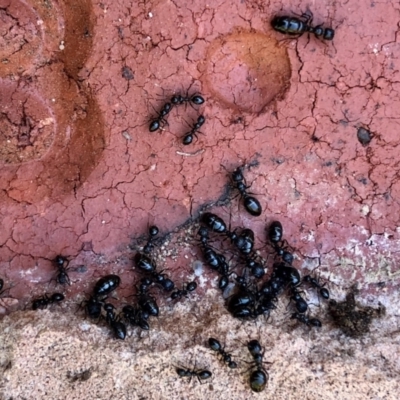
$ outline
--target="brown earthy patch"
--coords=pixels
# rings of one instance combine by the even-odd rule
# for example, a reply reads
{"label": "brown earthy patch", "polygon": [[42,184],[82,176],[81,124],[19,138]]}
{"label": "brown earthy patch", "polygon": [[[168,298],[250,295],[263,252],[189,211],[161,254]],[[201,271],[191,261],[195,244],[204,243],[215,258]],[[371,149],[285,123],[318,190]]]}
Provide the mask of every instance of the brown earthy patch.
{"label": "brown earthy patch", "polygon": [[231,107],[240,112],[259,113],[274,100],[281,100],[289,88],[291,72],[289,57],[286,48],[280,45],[275,38],[258,33],[242,32],[219,38],[210,44],[207,54],[207,61],[205,69],[204,81],[208,90],[217,99],[226,106]]}

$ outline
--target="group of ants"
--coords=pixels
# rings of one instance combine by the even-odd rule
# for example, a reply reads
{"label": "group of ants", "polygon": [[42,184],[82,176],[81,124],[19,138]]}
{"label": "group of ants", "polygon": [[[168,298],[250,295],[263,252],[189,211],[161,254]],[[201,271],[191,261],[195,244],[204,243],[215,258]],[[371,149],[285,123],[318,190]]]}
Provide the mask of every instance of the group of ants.
{"label": "group of ants", "polygon": [[[273,29],[281,33],[292,36],[300,36],[306,33],[312,33],[318,38],[329,41],[333,40],[335,32],[332,28],[324,28],[322,25],[312,26],[313,15],[310,10],[305,13],[299,18],[291,16],[276,16],[271,22]],[[173,108],[180,105],[189,104],[192,106],[198,106],[203,104],[205,100],[200,94],[193,95],[174,95],[166,102],[158,112],[156,117],[152,118],[149,125],[149,131],[154,132],[168,125],[167,118]],[[182,140],[182,145],[189,145],[193,142],[194,138],[198,139],[197,133],[201,133],[200,129],[207,119],[201,114],[192,125],[189,131],[184,134]]]}
{"label": "group of ants", "polygon": [[[307,275],[301,279],[300,273],[292,264],[294,260],[293,250],[283,238],[283,227],[279,221],[273,221],[267,229],[267,238],[274,260],[271,276],[261,284],[257,283],[266,275],[266,260],[262,258],[254,248],[255,234],[251,229],[238,227],[231,231],[221,217],[206,211],[200,218],[200,227],[197,233],[199,246],[203,257],[204,264],[219,275],[218,286],[226,300],[226,307],[233,317],[243,320],[253,320],[261,316],[269,317],[270,312],[277,308],[278,298],[282,293],[287,293],[295,308],[290,317],[310,327],[321,327],[320,319],[306,315],[308,304],[303,296],[299,286],[303,283],[318,290],[319,296],[324,299],[329,299],[330,295],[328,289],[315,276]],[[149,331],[149,317],[159,317],[159,307],[155,297],[149,292],[152,286],[157,285],[174,301],[187,296],[198,288],[195,281],[187,282],[181,289],[177,289],[174,283],[164,271],[158,271],[153,252],[157,244],[159,229],[155,226],[150,226],[146,243],[135,255],[133,259],[136,269],[142,276],[137,284],[136,303],[124,305],[120,313],[116,313],[116,307],[106,300],[121,283],[120,276],[112,274],[101,277],[95,284],[89,298],[82,302],[86,315],[94,321],[104,321],[110,328],[115,338],[124,340],[127,334],[127,325]],[[252,366],[253,370],[249,380],[251,389],[256,392],[262,391],[267,384],[268,374],[264,366],[262,345],[256,340],[249,340],[247,347],[253,359]],[[238,191],[245,209],[251,216],[261,216],[262,207],[258,199],[249,193],[243,172],[245,166],[240,166],[231,173],[231,186]],[[59,285],[70,284],[68,258],[58,254],[52,262],[58,270],[55,279]],[[212,373],[205,369],[175,367],[179,377],[196,377],[201,382],[211,377]],[[237,364],[216,338],[209,338],[208,343],[209,347],[220,355],[229,368],[236,368]],[[32,303],[33,310],[46,308],[49,304],[61,302],[65,298],[61,292],[36,298]],[[222,237],[219,247],[210,234]],[[231,243],[235,250],[224,248],[225,242]],[[222,252],[233,254],[229,261]],[[243,266],[242,272],[237,274],[238,264]]]}
{"label": "group of ants", "polygon": [[[275,259],[270,277],[260,285],[256,282],[265,276],[265,262],[254,249],[255,236],[253,230],[246,228],[237,228],[231,231],[221,217],[207,211],[200,218],[201,225],[198,231],[200,248],[206,265],[219,275],[218,286],[226,298],[227,309],[233,317],[246,320],[268,315],[277,307],[278,297],[287,292],[295,310],[290,317],[310,327],[321,327],[321,320],[307,315],[308,304],[302,296],[300,285],[304,283],[318,290],[319,296],[326,300],[330,297],[328,289],[315,276],[307,275],[301,279],[300,273],[292,264],[294,260],[293,250],[283,238],[283,227],[279,221],[273,221],[267,229],[268,241]],[[83,302],[86,315],[94,321],[104,320],[108,325],[117,339],[125,340],[128,324],[146,330],[150,328],[148,320],[150,316],[157,317],[159,313],[159,308],[155,298],[148,292],[153,284],[160,286],[174,300],[186,297],[198,287],[195,281],[186,283],[181,289],[177,289],[173,281],[162,271],[158,273],[156,264],[152,255],[159,229],[152,225],[149,229],[149,237],[143,249],[134,256],[134,263],[138,271],[144,275],[137,286],[136,303],[123,306],[121,313],[117,314],[114,305],[106,301],[108,297],[120,284],[120,276],[112,274],[102,277],[94,285],[91,296]],[[272,27],[281,33],[298,36],[308,32],[326,40],[333,40],[334,30],[320,26],[312,27],[312,15],[309,11],[300,18],[285,16],[275,17],[272,21]],[[253,359],[249,381],[251,389],[256,392],[262,392],[268,381],[268,374],[264,366],[267,362],[263,361],[264,351],[258,340],[249,340],[247,347]],[[262,208],[257,198],[248,193],[243,171],[245,167],[237,167],[231,175],[232,184],[240,194],[245,210],[253,216],[261,216]],[[167,123],[166,118],[174,106],[185,104],[200,105],[206,101],[200,94],[190,96],[174,95],[162,108],[156,117],[151,122],[149,128],[150,132],[155,132]],[[220,235],[229,240],[237,252],[236,257],[244,266],[242,275],[235,273],[231,262],[214,245],[210,239],[210,232]],[[68,274],[69,259],[58,254],[53,261],[57,271],[56,282],[61,285],[71,284]],[[237,368],[237,364],[216,338],[209,338],[208,346],[219,355],[229,368]],[[209,370],[183,367],[176,367],[177,374],[181,377],[197,377],[200,383],[210,378],[212,374]],[[32,302],[32,310],[43,309],[54,303],[60,303],[65,297],[61,292],[39,297]],[[183,136],[183,145],[190,145],[200,128],[205,122],[205,117],[201,114],[190,130]],[[5,282],[0,278],[0,295]],[[234,275],[234,282],[229,281]]]}

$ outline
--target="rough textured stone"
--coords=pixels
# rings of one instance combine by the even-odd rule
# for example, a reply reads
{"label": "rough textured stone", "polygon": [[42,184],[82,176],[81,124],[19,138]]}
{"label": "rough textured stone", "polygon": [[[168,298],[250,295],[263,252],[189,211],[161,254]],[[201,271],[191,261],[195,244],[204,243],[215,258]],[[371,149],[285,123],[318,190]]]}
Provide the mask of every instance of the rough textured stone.
{"label": "rough textured stone", "polygon": [[[295,2],[243,1],[186,2],[161,0],[152,2],[102,1],[0,0],[0,219],[0,277],[6,281],[0,299],[0,314],[15,312],[1,321],[5,372],[1,383],[5,398],[124,398],[219,397],[231,387],[233,399],[244,389],[243,398],[251,398],[244,374],[228,372],[206,351],[202,357],[201,344],[215,329],[233,350],[257,327],[232,321],[220,303],[213,311],[215,279],[205,267],[195,304],[191,297],[170,316],[160,303],[165,315],[141,341],[134,334],[124,344],[111,340],[106,327],[96,327],[73,313],[83,293],[89,293],[96,279],[112,272],[122,277],[117,299],[126,302],[138,275],[131,264],[135,251],[144,245],[148,225],[157,224],[164,244],[157,251],[157,262],[177,283],[193,279],[192,263],[202,257],[195,243],[196,226],[189,225],[208,204],[234,228],[243,225],[256,232],[256,248],[265,255],[265,226],[277,218],[283,223],[285,239],[296,249],[295,266],[304,272],[317,267],[334,292],[359,284],[361,302],[377,297],[387,306],[388,316],[372,322],[371,333],[359,340],[345,338],[329,325],[319,334],[300,327],[289,333],[288,322],[262,326],[267,359],[273,361],[267,393],[275,398],[392,398],[398,391],[398,322],[393,305],[399,281],[400,227],[400,183],[398,171],[399,123],[398,119],[399,85],[398,4],[393,1],[366,4],[362,0],[313,3],[314,23],[335,28],[335,40],[326,43],[310,35],[289,39],[270,27],[272,16],[304,12],[310,4]],[[263,215],[257,219],[246,214],[240,201],[228,190],[229,172],[246,163],[254,166],[245,170],[247,184],[263,205]],[[212,386],[179,382],[170,364],[184,361],[192,346],[199,363],[204,362],[216,371]],[[149,133],[149,123],[173,94],[201,94],[206,100],[205,105],[174,107],[161,131]],[[24,313],[33,297],[62,290],[67,298],[63,314],[56,310]],[[51,261],[59,253],[69,258],[71,286],[62,289],[53,281],[56,271]],[[207,119],[193,144],[183,147],[181,140],[201,112]],[[285,68],[284,78],[276,76],[276,66],[265,60],[266,51]],[[357,133],[362,127],[374,138],[366,146]],[[262,47],[263,37],[268,38],[269,46]],[[234,54],[219,58],[224,51]]]}

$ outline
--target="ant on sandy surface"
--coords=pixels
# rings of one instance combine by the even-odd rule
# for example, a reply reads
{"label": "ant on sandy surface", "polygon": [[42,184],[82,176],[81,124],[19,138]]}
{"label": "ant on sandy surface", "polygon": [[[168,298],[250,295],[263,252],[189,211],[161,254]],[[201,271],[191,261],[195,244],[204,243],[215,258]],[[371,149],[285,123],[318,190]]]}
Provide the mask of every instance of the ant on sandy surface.
{"label": "ant on sandy surface", "polygon": [[193,291],[196,290],[197,286],[197,283],[194,281],[190,282],[189,282],[185,285],[184,285],[182,289],[178,289],[171,294],[171,300],[180,299],[183,297],[187,297],[188,293]]}
{"label": "ant on sandy surface", "polygon": [[50,298],[46,293],[45,295],[34,300],[33,299],[32,306],[32,310],[43,309],[47,308],[48,305],[53,303],[60,302],[65,298],[63,294],[59,293],[55,293],[50,296]]}
{"label": "ant on sandy surface", "polygon": [[208,340],[208,344],[211,349],[221,355],[224,362],[225,363],[227,364],[229,368],[233,369],[237,368],[237,364],[234,360],[233,362],[231,354],[227,353],[224,348],[218,340],[214,338],[209,338]]}
{"label": "ant on sandy surface", "polygon": [[250,386],[253,391],[258,393],[264,390],[268,381],[269,376],[262,364],[272,364],[264,361],[263,362],[264,352],[260,343],[256,340],[250,340],[247,344],[248,349],[253,358],[252,367],[250,368],[256,367],[253,371],[250,376]]}
{"label": "ant on sandy surface", "polygon": [[196,369],[196,367],[195,366],[192,370],[186,367],[176,367],[176,371],[178,375],[182,378],[185,377],[189,377],[189,384],[191,381],[192,377],[197,377],[198,381],[202,384],[204,383],[203,381],[207,379],[211,378],[212,374],[209,370],[205,369]]}

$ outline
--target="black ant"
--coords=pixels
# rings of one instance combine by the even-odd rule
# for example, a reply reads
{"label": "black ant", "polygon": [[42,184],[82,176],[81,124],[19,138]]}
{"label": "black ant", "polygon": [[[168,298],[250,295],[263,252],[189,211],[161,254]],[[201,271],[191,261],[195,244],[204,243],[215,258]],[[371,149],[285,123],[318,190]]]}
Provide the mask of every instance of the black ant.
{"label": "black ant", "polygon": [[227,231],[226,235],[230,238],[232,242],[236,247],[242,254],[247,256],[248,255],[252,252],[254,244],[255,237],[254,232],[250,229],[246,228],[242,230],[240,234],[236,234],[236,229],[232,232]]}
{"label": "black ant", "polygon": [[270,225],[268,229],[268,238],[272,244],[272,245],[276,245],[280,243],[282,241],[283,233],[283,229],[282,224],[278,221],[273,221]]}
{"label": "black ant", "polygon": [[178,367],[176,367],[176,371],[179,376],[182,377],[189,377],[189,384],[193,376],[197,377],[198,380],[202,385],[204,380],[211,378],[212,374],[211,372],[205,369],[189,369],[185,367],[184,368]]}
{"label": "black ant", "polygon": [[200,105],[204,103],[205,101],[203,97],[199,95],[188,96],[184,97],[180,95],[174,95],[170,100],[173,105],[181,105],[185,103],[192,103],[196,105]]}
{"label": "black ant", "polygon": [[179,289],[175,291],[171,294],[171,300],[180,299],[184,296],[187,297],[188,293],[193,291],[196,290],[197,286],[197,283],[193,281],[192,282],[188,282],[182,289]]}
{"label": "black ant", "polygon": [[113,331],[114,335],[117,339],[124,340],[126,336],[126,327],[124,323],[120,321],[120,317],[115,315],[115,308],[112,304],[108,303],[104,303],[103,307],[106,312],[106,316],[105,319],[107,323]]}
{"label": "black ant", "polygon": [[264,390],[269,378],[268,374],[263,366],[264,363],[271,364],[263,361],[264,352],[260,343],[256,340],[252,340],[248,342],[247,347],[249,351],[253,358],[254,362],[253,363],[256,369],[251,373],[250,378],[250,385],[251,389],[255,392],[260,392]]}
{"label": "black ant", "polygon": [[190,131],[185,134],[182,140],[183,145],[188,145],[192,143],[194,137],[196,137],[197,140],[198,138],[198,137],[196,133],[205,122],[205,117],[201,115],[197,118],[197,123],[196,121]]}
{"label": "black ant", "polygon": [[262,278],[265,274],[265,270],[263,264],[260,262],[256,261],[256,256],[250,254],[245,256],[245,260],[246,266],[250,271],[251,275],[258,279]]}
{"label": "black ant", "polygon": [[308,305],[306,301],[302,298],[300,293],[301,293],[297,288],[293,287],[292,287],[290,291],[291,296],[290,299],[294,301],[296,309],[298,312],[298,313],[302,314],[306,312],[308,308]]}
{"label": "black ant", "polygon": [[125,319],[128,322],[133,326],[138,326],[142,329],[145,330],[149,330],[149,324],[147,321],[148,314],[142,310],[138,307],[136,307],[129,305],[127,305],[122,308],[122,312]]}
{"label": "black ant", "polygon": [[151,283],[147,286],[149,286],[153,283],[157,283],[156,284],[161,286],[166,292],[169,292],[174,289],[175,285],[175,284],[170,278],[169,279],[167,274],[163,274],[162,271],[160,272],[155,271],[151,273],[150,278],[142,278],[142,281],[147,279]]}
{"label": "black ant", "polygon": [[161,128],[161,126],[167,124],[167,122],[164,118],[168,115],[172,108],[172,104],[170,103],[166,103],[162,108],[158,114],[157,118],[154,119],[150,122],[149,129],[150,132],[154,132]]}
{"label": "black ant", "polygon": [[135,263],[138,268],[143,272],[151,273],[155,273],[156,269],[156,265],[152,259],[150,257],[143,253],[137,253],[134,258]]}
{"label": "black ant", "polygon": [[98,320],[101,316],[101,314],[103,302],[99,300],[95,297],[91,296],[88,300],[84,300],[81,304],[80,308],[84,302],[85,306],[85,312],[91,319]]}
{"label": "black ant", "polygon": [[138,303],[141,309],[146,313],[147,313],[152,316],[158,316],[159,314],[159,308],[155,299],[155,298],[150,295],[146,292],[143,292],[138,294]]}
{"label": "black ant", "polygon": [[59,293],[55,293],[50,296],[50,297],[46,294],[43,296],[36,299],[32,302],[32,310],[43,309],[47,308],[48,305],[53,303],[60,302],[65,298],[63,294]]}
{"label": "black ant", "polygon": [[119,286],[120,282],[121,281],[119,276],[111,274],[103,277],[98,280],[95,285],[93,291],[93,296],[96,298],[103,297],[109,294],[113,291]]}
{"label": "black ant", "polygon": [[[232,296],[230,298],[228,302],[228,310],[234,318],[238,318],[243,319],[250,318],[254,319],[258,316],[255,310],[256,306],[257,295],[255,291],[251,290],[250,288],[244,287],[243,283],[240,283],[240,291]],[[239,278],[241,282],[241,277],[237,277],[237,282]]]}
{"label": "black ant", "polygon": [[227,226],[226,225],[224,221],[218,216],[212,213],[204,213],[201,218],[201,222],[208,228],[214,232],[224,234],[228,232]]}
{"label": "black ant", "polygon": [[313,15],[310,10],[306,13],[303,13],[300,18],[287,16],[278,16],[274,17],[271,23],[273,29],[280,32],[284,34],[292,35],[296,35],[300,36],[307,32],[312,33],[318,38],[322,38],[325,40],[333,40],[335,32],[332,28],[323,28],[322,25],[312,26]]}
{"label": "black ant", "polygon": [[[150,274],[150,275],[151,280],[148,285],[149,287],[153,282],[160,285],[166,291],[170,291],[174,289],[174,282],[170,279],[169,279],[167,275],[156,271],[157,266],[154,262],[150,257],[143,253],[137,253],[134,258],[136,266],[141,270],[139,271]],[[150,278],[142,278],[145,279],[150,279]]]}
{"label": "black ant", "polygon": [[220,275],[220,279],[218,284],[219,290],[224,291],[227,287],[229,283],[229,277],[232,273],[231,268],[230,268],[228,263],[223,255],[220,255],[220,258],[218,267],[216,270]]}
{"label": "black ant", "polygon": [[1,277],[0,280],[0,295],[5,291],[2,291],[2,290],[4,286],[4,281]]}
{"label": "black ant", "polygon": [[222,356],[223,360],[228,366],[229,368],[233,369],[237,368],[237,364],[234,360],[233,362],[231,354],[226,353],[220,342],[217,339],[213,338],[209,338],[208,340],[208,344],[211,349],[216,352]]}
{"label": "black ant", "polygon": [[291,319],[295,319],[304,324],[310,327],[321,327],[322,325],[321,321],[319,319],[315,318],[310,318],[307,316],[303,314],[297,313],[293,313],[291,317]]}
{"label": "black ant", "polygon": [[165,274],[161,272],[160,273],[156,272],[154,272],[151,276],[154,282],[155,283],[160,285],[164,290],[164,291],[169,292],[173,290],[175,286],[174,282]]}
{"label": "black ant", "polygon": [[159,231],[158,227],[156,226],[150,226],[149,229],[149,238],[146,244],[143,249],[144,254],[148,254],[153,250],[154,246],[154,240],[157,235],[158,235]]}
{"label": "black ant", "polygon": [[57,283],[63,285],[67,284],[70,285],[70,279],[67,272],[68,268],[69,260],[61,255],[57,255],[53,260],[53,264],[57,267],[58,271],[58,273],[56,279]]}
{"label": "black ant", "polygon": [[307,275],[303,277],[303,281],[310,284],[311,285],[315,288],[319,289],[319,293],[324,299],[328,300],[330,296],[329,290],[324,287],[326,284],[325,282],[322,286],[318,280],[310,275]]}
{"label": "black ant", "polygon": [[262,212],[262,207],[259,201],[254,197],[249,195],[247,190],[250,186],[246,186],[245,179],[243,173],[243,167],[238,167],[233,171],[232,175],[232,179],[243,200],[244,207],[251,215],[256,216],[260,216]]}
{"label": "black ant", "polygon": [[209,233],[207,227],[200,227],[198,234],[200,237],[200,241],[202,250],[206,263],[214,270],[218,271],[221,269],[222,265],[225,260],[225,258],[222,254],[218,253],[212,249],[208,242],[209,240]]}
{"label": "black ant", "polygon": [[273,221],[270,225],[268,229],[268,238],[276,254],[286,263],[290,265],[293,263],[294,257],[292,253],[286,250],[288,249],[292,250],[287,241],[282,239],[283,237],[283,229],[282,224],[278,221]]}
{"label": "black ant", "polygon": [[275,278],[282,279],[286,284],[292,286],[290,287],[295,287],[299,285],[301,281],[301,277],[299,272],[297,269],[282,262],[278,262],[280,263],[274,263],[273,266],[274,270],[271,278]]}

